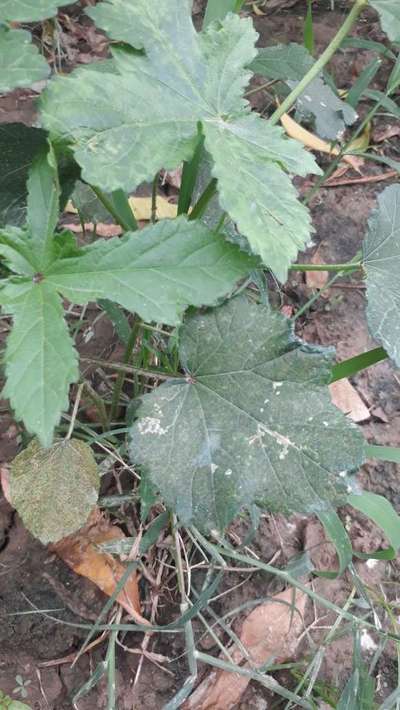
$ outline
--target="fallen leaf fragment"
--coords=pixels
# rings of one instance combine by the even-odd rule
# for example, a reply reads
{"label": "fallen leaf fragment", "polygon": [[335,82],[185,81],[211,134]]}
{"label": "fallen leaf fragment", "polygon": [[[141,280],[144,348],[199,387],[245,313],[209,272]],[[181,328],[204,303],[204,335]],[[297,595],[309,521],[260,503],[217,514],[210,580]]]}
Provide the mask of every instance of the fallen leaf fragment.
{"label": "fallen leaf fragment", "polygon": [[[112,540],[124,539],[125,535],[119,528],[110,524],[109,520],[104,517],[97,507],[90,517],[87,525],[82,528],[76,533],[65,538],[50,547],[74,572],[89,579],[107,595],[112,597],[118,583],[126,571],[126,567],[111,555],[100,551],[97,545]],[[137,573],[133,572],[129,577],[123,588],[116,599],[121,605],[134,619],[137,623],[149,625],[149,623],[141,614]]]}
{"label": "fallen leaf fragment", "polygon": [[[119,236],[123,232],[122,228],[118,225],[113,224],[109,224],[95,223],[89,222],[84,224],[85,231],[89,232],[93,232],[96,230],[96,235],[103,237],[108,237]],[[82,226],[79,224],[69,223],[63,225],[64,228],[71,231],[75,233],[82,233]]]}
{"label": "fallen leaf fragment", "polygon": [[329,387],[333,404],[352,419],[355,422],[361,422],[370,418],[370,414],[369,410],[361,398],[357,391],[349,381],[348,379],[342,379],[332,383]]}
{"label": "fallen leaf fragment", "polygon": [[[135,217],[138,221],[150,221],[152,210],[152,197],[143,197],[133,196],[129,198],[129,203],[134,213]],[[161,195],[157,195],[156,204],[156,216],[157,220],[164,219],[174,219],[177,215],[177,204],[169,202],[166,198]],[[69,199],[64,211],[71,214],[78,214],[78,210]],[[117,225],[104,225],[104,228],[116,227],[119,231],[118,233],[122,232],[121,228]],[[84,227],[89,230],[93,230],[93,224],[89,223]],[[97,233],[102,234],[99,230],[102,225],[97,223]],[[71,229],[73,228],[69,225],[63,225]]]}
{"label": "fallen leaf fragment", "polygon": [[[335,156],[339,156],[339,149],[326,142],[304,128],[287,114],[286,113],[282,115],[280,120],[287,134],[292,138],[299,141],[305,146],[313,150]],[[360,166],[365,163],[362,158],[352,155],[343,155],[342,160],[350,164],[358,173]]]}
{"label": "fallen leaf fragment", "polygon": [[[305,275],[305,280],[308,287],[312,289],[322,289],[326,285],[329,276],[329,272],[325,271],[308,271]],[[321,258],[318,249],[313,255],[311,259],[311,264],[316,264],[321,263]]]}
{"label": "fallen leaf fragment", "polygon": [[267,14],[261,10],[256,3],[252,3],[252,9],[255,15],[256,14],[258,16],[264,16]]}
{"label": "fallen leaf fragment", "polygon": [[376,127],[373,132],[372,139],[374,143],[385,142],[383,141],[389,140],[393,137],[400,136],[400,125],[388,125],[383,127]]}
{"label": "fallen leaf fragment", "polygon": [[[297,647],[299,637],[303,629],[303,620],[307,598],[307,594],[289,588],[283,592],[272,597],[270,601],[260,605],[253,610],[244,621],[240,635],[241,642],[246,649],[255,667],[260,667],[273,657],[278,662],[283,662],[293,657]],[[184,705],[184,710],[227,710],[237,705],[251,679],[238,674],[220,670],[213,670],[200,684]],[[249,666],[241,652],[237,647],[232,645],[228,650],[234,662],[239,665]]]}

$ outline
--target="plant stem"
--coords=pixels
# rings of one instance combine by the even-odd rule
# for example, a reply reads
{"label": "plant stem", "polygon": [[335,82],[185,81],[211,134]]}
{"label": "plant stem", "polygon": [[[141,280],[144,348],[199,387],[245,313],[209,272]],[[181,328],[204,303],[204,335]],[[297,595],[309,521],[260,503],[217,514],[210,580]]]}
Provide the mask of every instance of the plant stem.
{"label": "plant stem", "polygon": [[81,383],[78,388],[78,389],[73,409],[70,423],[68,431],[65,440],[71,439],[78,411],[82,393],[82,391],[85,383]]}
{"label": "plant stem", "polygon": [[91,399],[99,414],[100,421],[104,431],[107,431],[108,425],[108,419],[105,404],[103,400],[92,387],[85,379],[84,384],[85,390],[89,398]]}
{"label": "plant stem", "polygon": [[362,262],[355,263],[351,263],[335,264],[292,264],[289,268],[289,270],[294,271],[308,272],[315,271],[321,271],[334,272],[338,271],[343,272],[350,272],[362,269],[363,267]]}
{"label": "plant stem", "polygon": [[208,204],[217,192],[217,181],[214,177],[208,184],[200,197],[197,202],[194,206],[189,216],[189,220],[194,220],[200,218],[204,213]]}
{"label": "plant stem", "polygon": [[367,5],[367,0],[356,0],[349,14],[341,27],[331,42],[319,58],[313,65],[303,78],[271,116],[269,121],[273,126],[280,120],[281,116],[289,110],[306,88],[320,73],[338,49],[345,38],[350,31],[360,14]]}
{"label": "plant stem", "polygon": [[157,172],[154,178],[152,186],[152,190],[151,213],[151,222],[153,225],[156,221],[157,213],[157,191],[159,176],[159,172]]}
{"label": "plant stem", "polygon": [[81,362],[85,362],[100,366],[101,367],[112,369],[118,372],[124,372],[128,374],[138,374],[146,377],[163,380],[174,379],[185,379],[184,375],[177,373],[170,373],[163,371],[152,370],[124,364],[110,362],[106,360],[94,358],[81,358]]}
{"label": "plant stem", "polygon": [[112,200],[103,191],[96,187],[91,185],[92,190],[96,195],[99,200],[114,219],[122,228],[125,231],[132,231],[132,225],[115,207]]}
{"label": "plant stem", "polygon": [[[125,379],[126,373],[124,370],[120,370],[113,389],[112,400],[109,413],[108,420],[109,425],[116,415],[118,410],[120,397]],[[123,358],[123,364],[127,366],[131,358],[141,323],[140,319],[132,328],[127,342]]]}

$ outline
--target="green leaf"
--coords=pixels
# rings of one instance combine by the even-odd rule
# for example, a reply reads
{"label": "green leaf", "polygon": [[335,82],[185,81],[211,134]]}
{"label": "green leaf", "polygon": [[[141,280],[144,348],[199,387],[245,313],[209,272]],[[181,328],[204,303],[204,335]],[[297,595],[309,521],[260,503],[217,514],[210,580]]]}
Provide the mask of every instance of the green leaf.
{"label": "green leaf", "polygon": [[1,710],[32,710],[31,707],[19,701],[13,699],[6,695],[0,690],[0,706]]}
{"label": "green leaf", "polygon": [[294,43],[288,44],[281,44],[259,49],[257,56],[251,64],[249,68],[254,72],[272,80],[289,80],[300,81],[313,65],[315,61],[306,48],[302,45]]}
{"label": "green leaf", "polygon": [[373,710],[377,707],[374,702],[375,690],[375,679],[369,675],[369,667],[363,660],[361,654],[360,639],[357,634],[355,641],[353,659],[354,670],[344,688],[337,705],[336,710],[366,710]]}
{"label": "green leaf", "polygon": [[355,508],[371,519],[382,529],[391,545],[392,556],[388,559],[394,559],[400,547],[400,518],[388,500],[382,496],[373,493],[368,491],[364,491],[360,494],[351,494],[348,499],[348,503]]}
{"label": "green leaf", "polygon": [[2,0],[0,10],[0,21],[7,22],[11,21],[22,22],[33,22],[40,21],[53,16],[57,14],[58,8],[66,5],[73,4],[74,0],[59,0]]}
{"label": "green leaf", "polygon": [[244,0],[208,0],[205,14],[203,27],[207,28],[210,23],[216,20],[223,20],[226,15],[230,12],[238,12],[243,4]]}
{"label": "green leaf", "polygon": [[208,313],[190,316],[183,326],[180,337],[180,354],[186,377],[167,382],[143,398],[138,420],[131,431],[130,457],[134,462],[143,465],[166,502],[185,524],[192,522],[206,530],[223,529],[243,507],[259,500],[266,508],[288,514],[294,511],[309,513],[328,509],[346,502],[350,480],[345,472],[354,470],[364,461],[364,440],[357,428],[330,402],[328,386],[333,355],[331,350],[309,346],[293,338],[291,322],[266,306],[254,305],[239,297]]}
{"label": "green leaf", "polygon": [[[21,123],[0,124],[0,151],[2,162],[0,176],[0,227],[11,224],[18,226],[25,225],[27,217],[26,213],[27,199],[27,183],[30,170],[34,161],[48,150],[47,133],[43,130],[26,126]],[[62,188],[61,201],[61,209],[62,209],[74,187],[75,182],[79,175],[78,166],[69,154],[59,149],[57,157],[59,168],[59,180]]]}
{"label": "green leaf", "polygon": [[[42,123],[59,140],[66,139],[70,141],[85,181],[109,192],[119,188],[131,191],[144,181],[151,181],[160,168],[172,170],[192,156],[198,144],[198,123],[202,124],[213,160],[218,164],[224,151],[230,156],[229,172],[240,185],[239,193],[247,188],[247,177],[242,166],[256,161],[250,181],[255,200],[259,202],[256,219],[247,219],[245,235],[271,268],[277,266],[280,276],[285,275],[290,261],[309,240],[310,224],[307,210],[297,202],[296,193],[286,172],[319,172],[313,157],[298,144],[285,138],[283,132],[251,114],[250,106],[242,95],[251,75],[247,68],[256,55],[255,43],[257,38],[250,19],[230,14],[220,23],[212,23],[206,32],[197,34],[192,23],[187,0],[142,0],[127,4],[121,0],[108,0],[89,10],[90,15],[114,40],[123,40],[136,49],[145,49],[146,55],[121,47],[113,49],[115,68],[119,75],[80,70],[51,82],[41,99]],[[219,187],[231,207],[238,192],[226,183],[225,172],[216,165],[215,174],[222,175]],[[299,235],[289,254],[281,234],[291,230],[294,218]],[[280,186],[285,192],[284,204],[278,205],[274,195],[273,216],[265,203]],[[220,134],[223,146],[219,146],[217,140]]]}
{"label": "green leaf", "polygon": [[0,124],[0,151],[2,158],[2,166],[0,176],[0,226],[7,224],[24,225],[26,220],[27,181],[29,170],[35,157],[48,146],[46,132],[39,129],[28,127],[20,123],[14,124]]}
{"label": "green leaf", "polygon": [[111,218],[109,213],[88,184],[78,181],[72,194],[71,199],[80,216],[84,222],[92,222],[96,223],[101,222],[106,222]]}
{"label": "green leaf", "polygon": [[[260,255],[263,262],[270,267],[279,280],[286,281],[288,265],[295,259],[298,251],[308,245],[311,228],[309,211],[296,199],[297,193],[289,177],[281,168],[279,163],[289,171],[305,174],[314,170],[313,159],[309,160],[298,142],[285,139],[281,128],[271,126],[255,115],[249,115],[230,123],[205,124],[206,146],[214,159],[213,175],[218,179],[221,205],[237,224],[239,231],[247,237],[253,252]],[[238,155],[242,156],[240,162],[232,169]]]}
{"label": "green leaf", "polygon": [[335,510],[331,509],[321,510],[317,512],[320,521],[324,527],[326,534],[335,547],[339,562],[339,568],[337,572],[333,571],[318,572],[319,576],[327,578],[335,578],[341,575],[352,561],[353,552],[351,542],[341,520]]}
{"label": "green leaf", "polygon": [[6,230],[0,229],[0,255],[4,257],[10,270],[21,275],[33,277],[36,270],[32,262],[32,254],[29,246],[28,237],[26,231],[17,227],[7,226]]}
{"label": "green leaf", "polygon": [[373,458],[377,459],[397,463],[395,464],[400,464],[400,447],[390,447],[374,445],[367,445],[366,450],[366,456],[369,458]]}
{"label": "green leaf", "polygon": [[400,366],[400,321],[399,317],[400,301],[400,185],[392,185],[384,190],[378,197],[378,207],[372,214],[369,221],[368,230],[363,246],[364,267],[367,274],[367,295],[368,299],[367,312],[368,325],[372,335],[384,348],[397,365]]}
{"label": "green leaf", "polygon": [[382,348],[376,348],[374,349],[335,364],[332,370],[331,383],[341,379],[351,377],[355,375],[359,372],[372,366],[388,357],[386,351]]}
{"label": "green leaf", "polygon": [[[351,106],[341,100],[325,82],[322,75],[311,82],[304,93],[299,98],[296,105],[301,115],[306,118],[313,114],[316,124],[316,132],[324,138],[335,140],[344,129],[346,125],[351,125],[356,120],[357,115]],[[256,58],[250,65],[251,70],[271,80],[283,80],[292,90],[314,64],[314,59],[304,46],[294,43],[286,45],[280,44],[260,49]]]}
{"label": "green leaf", "polygon": [[370,4],[379,14],[382,27],[390,39],[395,42],[400,42],[400,5],[398,0],[370,0]]}
{"label": "green leaf", "polygon": [[79,257],[60,260],[51,266],[46,275],[46,282],[74,303],[82,304],[98,298],[109,298],[131,311],[137,312],[144,320],[172,324],[177,324],[185,307],[189,304],[198,306],[213,304],[230,290],[240,278],[248,274],[257,263],[256,258],[247,256],[199,223],[187,221],[183,216],[174,220],[165,220],[134,233],[128,233],[121,239],[99,240],[83,249]]}
{"label": "green leaf", "polygon": [[[347,103],[341,100],[325,82],[322,77],[317,77],[314,81],[309,84],[306,90],[297,100],[296,107],[301,116],[306,118],[312,116],[315,118],[315,129],[319,136],[327,139],[334,140],[342,135],[347,125],[351,125],[357,120],[357,114],[353,108]],[[287,81],[287,85],[292,89],[296,86],[297,82]]]}
{"label": "green leaf", "polygon": [[44,271],[52,256],[52,249],[54,241],[54,232],[58,223],[59,211],[60,191],[58,179],[57,165],[53,150],[49,148],[41,152],[35,159],[30,169],[27,187],[28,191],[27,208],[27,222],[32,250],[38,261],[38,269]]}
{"label": "green leaf", "polygon": [[0,27],[0,93],[5,93],[20,87],[29,87],[34,83],[47,77],[50,72],[48,64],[35,45],[31,44],[31,37],[30,33],[24,30],[16,29],[8,29],[4,27]]}
{"label": "green leaf", "polygon": [[79,440],[73,439],[56,442],[50,449],[42,448],[37,441],[33,441],[12,462],[10,474],[10,494],[12,503],[18,512],[28,530],[44,544],[58,541],[68,535],[73,533],[85,524],[97,501],[100,485],[100,479],[97,465],[91,449],[87,444]]}
{"label": "green leaf", "polygon": [[19,284],[9,284],[0,292],[0,301],[6,304],[6,310],[13,315],[13,328],[7,340],[5,356],[5,368],[7,380],[3,393],[4,397],[8,397],[18,419],[22,419],[28,431],[37,435],[43,446],[50,446],[54,428],[59,422],[62,411],[68,407],[68,393],[69,385],[78,379],[77,356],[64,319],[61,299],[48,283],[44,281],[37,283],[27,281]]}

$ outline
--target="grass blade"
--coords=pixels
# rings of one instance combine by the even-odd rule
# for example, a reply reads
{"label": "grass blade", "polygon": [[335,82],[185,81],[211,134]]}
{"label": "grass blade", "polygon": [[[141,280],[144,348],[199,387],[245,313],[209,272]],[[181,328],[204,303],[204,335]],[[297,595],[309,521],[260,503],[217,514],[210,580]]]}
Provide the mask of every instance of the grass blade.
{"label": "grass blade", "polygon": [[348,498],[348,503],[364,514],[380,527],[391,544],[391,547],[375,553],[356,553],[362,559],[370,558],[379,559],[394,559],[400,546],[400,518],[388,500],[382,496],[373,493],[365,490],[361,495],[350,494]]}
{"label": "grass blade", "polygon": [[343,378],[348,378],[354,376],[359,372],[387,358],[388,356],[386,352],[383,348],[379,347],[356,356],[335,365],[332,370],[331,383],[332,383]]}

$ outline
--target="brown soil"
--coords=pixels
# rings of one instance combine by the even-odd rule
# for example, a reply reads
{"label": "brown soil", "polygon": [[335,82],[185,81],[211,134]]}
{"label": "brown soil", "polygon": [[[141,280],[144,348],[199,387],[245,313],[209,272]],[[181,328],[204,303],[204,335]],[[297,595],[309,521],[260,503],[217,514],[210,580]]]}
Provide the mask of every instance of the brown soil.
{"label": "brown soil", "polygon": [[[66,710],[73,707],[71,697],[86,681],[104,655],[106,643],[82,656],[74,666],[59,660],[77,653],[88,631],[81,625],[90,625],[106,600],[93,585],[72,572],[58,559],[27,533],[17,516],[2,497],[0,501],[0,689],[12,695],[18,673],[29,682],[27,703],[36,710]],[[312,204],[315,230],[315,247],[304,257],[309,259],[317,249],[319,261],[343,262],[354,256],[361,245],[368,216],[384,184],[322,189]],[[298,334],[306,340],[336,347],[339,359],[349,357],[375,345],[368,334],[365,318],[365,292],[363,282],[357,276],[337,283],[297,324]],[[288,521],[280,516],[264,516],[251,547],[264,560],[282,566],[295,554],[309,548],[315,563],[327,570],[336,567],[335,554],[326,543],[319,522],[298,517]],[[140,656],[118,649],[117,668],[118,710],[161,708],[181,686],[187,674],[184,658],[165,666],[167,673],[146,659],[137,688],[132,685]],[[375,443],[400,446],[400,382],[395,370],[387,361],[357,376],[353,382],[370,411],[370,419],[362,425],[366,438]],[[304,4],[282,0],[276,13],[254,17],[261,45],[301,40]],[[221,614],[251,599],[264,597],[281,589],[276,581],[261,573],[241,574],[227,573],[219,590],[226,593],[213,608]],[[78,340],[82,355],[121,359],[121,349],[111,326],[105,317],[91,326],[95,316],[89,312],[90,339],[83,329]],[[352,637],[350,632],[327,647],[320,678],[340,689],[352,669]],[[359,477],[366,488],[386,496],[400,510],[399,469],[394,464],[368,462]],[[0,98],[0,122],[21,121],[31,123],[34,117],[34,92],[19,92]],[[346,509],[342,516],[349,528],[354,547],[362,551],[376,549],[384,542],[379,532],[372,524]],[[347,2],[335,2],[335,11],[330,11],[330,1],[320,2],[314,26],[318,50],[325,46],[341,22]],[[368,52],[349,50],[335,60],[331,68],[339,86],[346,87],[371,58]],[[21,434],[2,401],[0,427],[0,464],[11,460],[21,445]],[[385,580],[399,581],[398,565],[379,562],[373,566],[358,561],[356,568],[365,583],[376,589]],[[75,27],[74,40],[70,39],[66,66],[104,54],[104,48],[97,36],[88,44]],[[312,292],[302,275],[293,275],[283,292],[275,295],[277,304],[297,308],[309,299]],[[397,686],[394,649],[389,646],[382,655],[375,673],[379,674],[379,701]],[[315,589],[331,600],[342,606],[352,588],[351,578],[346,575],[335,581],[317,579]],[[183,638],[177,635],[154,637],[148,648],[173,660],[184,652]],[[239,707],[265,710],[270,706],[271,694],[251,684]],[[103,679],[97,687],[76,703],[79,710],[106,707],[106,686]],[[172,594],[164,591],[158,623],[167,623],[178,615],[179,608]],[[357,31],[364,37],[380,41],[383,37],[372,12],[360,24]],[[325,617],[320,625],[329,626],[333,619],[323,610],[310,606],[308,622],[313,623],[315,614]],[[143,637],[130,633],[123,642],[131,648],[139,648]],[[242,540],[246,533],[245,524],[239,521],[231,532]],[[200,643],[201,649],[213,650],[213,640],[206,636]],[[95,370],[88,372],[95,387],[101,386],[100,375]],[[314,629],[312,634],[315,644],[322,640],[326,631]],[[288,675],[277,678],[284,684],[293,685],[293,679]],[[37,609],[57,617],[57,623],[42,613],[25,613]],[[384,65],[376,80],[378,88],[387,70]],[[255,95],[256,107],[262,111],[264,98]],[[379,172],[381,168],[368,167],[370,173]],[[306,642],[303,654],[311,653]],[[201,627],[195,621],[195,629],[199,634]],[[300,185],[302,192],[310,186]]]}

